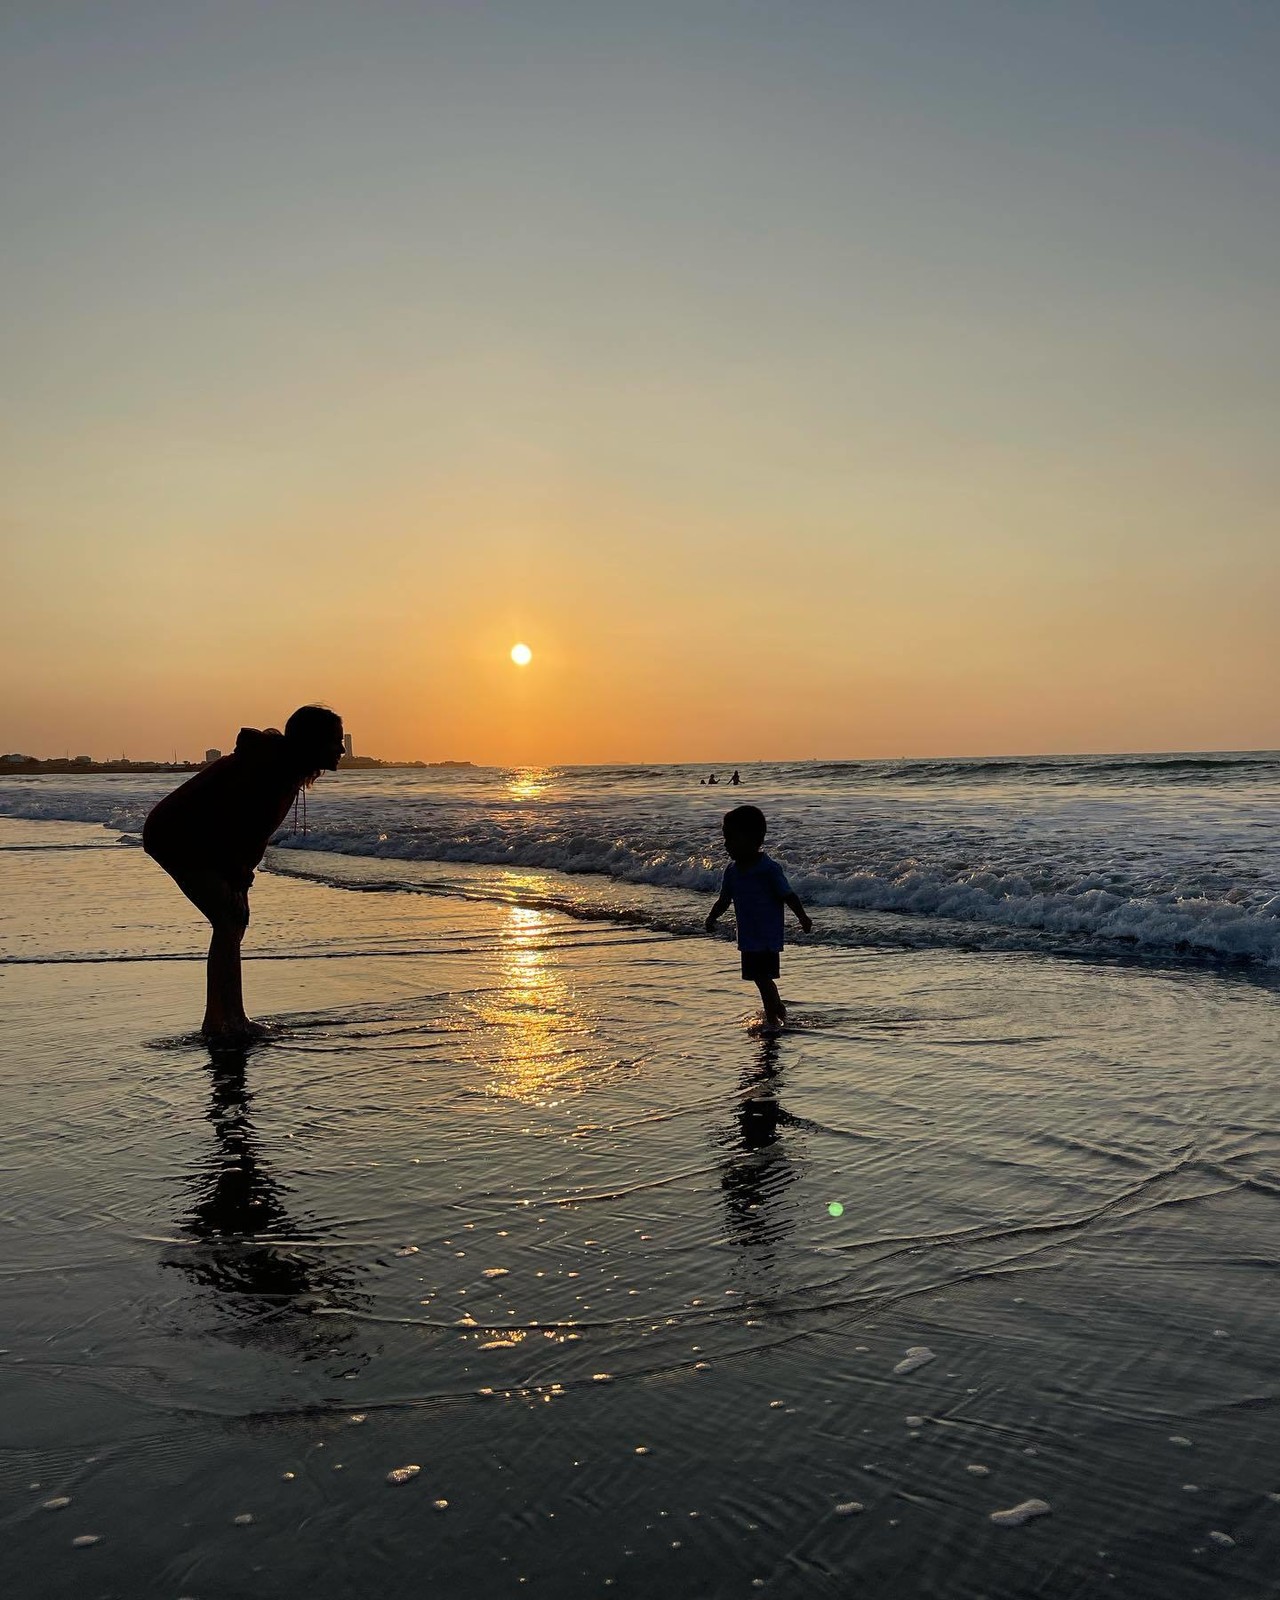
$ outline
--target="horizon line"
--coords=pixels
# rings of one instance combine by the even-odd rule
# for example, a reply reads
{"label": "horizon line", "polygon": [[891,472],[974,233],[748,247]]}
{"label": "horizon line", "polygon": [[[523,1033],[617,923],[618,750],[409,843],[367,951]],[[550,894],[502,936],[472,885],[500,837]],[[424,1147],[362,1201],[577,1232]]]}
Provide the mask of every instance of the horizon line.
{"label": "horizon line", "polygon": [[[475,770],[508,770],[613,767],[713,767],[901,764],[919,762],[959,763],[981,761],[1002,762],[1107,759],[1143,757],[1239,757],[1280,756],[1280,747],[1207,748],[1203,747],[1104,749],[1043,751],[985,751],[969,753],[850,756],[829,754],[803,757],[752,756],[736,758],[711,756],[662,760],[618,757],[591,761],[556,760],[482,761],[459,757],[432,758],[360,756],[357,760],[375,762],[383,766],[469,767]],[[99,766],[125,762],[142,767],[205,766],[202,757],[132,757],[122,754],[104,757],[88,756],[88,763]],[[20,753],[24,762],[84,762],[84,755],[40,756],[15,751],[0,753],[0,761]],[[370,770],[353,765],[348,771]]]}

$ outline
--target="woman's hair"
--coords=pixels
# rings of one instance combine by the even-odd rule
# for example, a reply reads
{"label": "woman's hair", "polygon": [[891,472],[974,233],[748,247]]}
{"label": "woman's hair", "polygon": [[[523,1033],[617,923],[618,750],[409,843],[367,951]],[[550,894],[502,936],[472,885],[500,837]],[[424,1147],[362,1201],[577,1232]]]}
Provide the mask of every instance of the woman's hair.
{"label": "woman's hair", "polygon": [[315,764],[315,757],[328,754],[332,746],[342,735],[342,722],[340,716],[329,708],[315,703],[297,708],[285,723],[284,737],[295,749],[302,772],[304,786],[310,786],[325,768],[324,764]]}

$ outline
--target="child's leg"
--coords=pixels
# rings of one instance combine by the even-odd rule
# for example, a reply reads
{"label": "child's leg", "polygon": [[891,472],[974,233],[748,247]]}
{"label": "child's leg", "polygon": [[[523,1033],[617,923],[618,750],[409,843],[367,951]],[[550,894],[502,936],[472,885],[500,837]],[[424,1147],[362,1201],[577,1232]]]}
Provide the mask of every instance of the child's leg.
{"label": "child's leg", "polygon": [[767,1022],[771,1026],[778,1026],[786,1021],[786,1009],[780,997],[776,982],[771,978],[757,978],[756,982],[761,996]]}

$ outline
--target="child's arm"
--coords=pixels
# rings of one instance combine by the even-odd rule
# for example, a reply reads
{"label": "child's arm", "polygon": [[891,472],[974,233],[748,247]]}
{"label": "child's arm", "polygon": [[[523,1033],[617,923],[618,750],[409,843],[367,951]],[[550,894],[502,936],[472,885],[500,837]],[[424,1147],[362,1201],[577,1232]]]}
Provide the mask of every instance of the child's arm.
{"label": "child's arm", "polygon": [[789,892],[784,898],[784,902],[795,914],[803,931],[807,933],[811,931],[813,924],[798,896],[793,892]]}
{"label": "child's arm", "polygon": [[705,928],[708,933],[713,932],[717,920],[729,907],[731,903],[731,896],[722,890],[706,919]]}

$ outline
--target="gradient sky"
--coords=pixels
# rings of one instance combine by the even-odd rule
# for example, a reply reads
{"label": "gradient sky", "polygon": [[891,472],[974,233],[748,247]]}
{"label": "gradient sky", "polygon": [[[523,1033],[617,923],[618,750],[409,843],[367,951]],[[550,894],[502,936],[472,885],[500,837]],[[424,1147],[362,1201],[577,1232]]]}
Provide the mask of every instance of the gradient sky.
{"label": "gradient sky", "polygon": [[[685,0],[453,0],[252,0],[14,0],[0,13],[2,578],[0,750],[191,755],[316,697],[336,706],[367,753],[510,763],[1280,746],[1280,9],[1230,0]],[[524,672],[506,658],[518,638],[536,651]]]}

